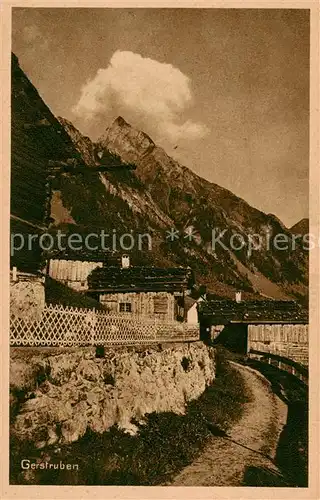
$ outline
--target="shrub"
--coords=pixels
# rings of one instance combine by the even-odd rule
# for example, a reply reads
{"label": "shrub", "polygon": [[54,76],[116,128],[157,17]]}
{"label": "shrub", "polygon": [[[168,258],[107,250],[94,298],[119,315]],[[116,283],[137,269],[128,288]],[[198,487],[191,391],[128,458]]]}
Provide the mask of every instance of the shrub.
{"label": "shrub", "polygon": [[94,299],[84,294],[85,293],[78,292],[59,282],[48,276],[47,275],[45,286],[45,299],[47,304],[59,304],[65,306],[82,308],[103,310],[104,308],[101,303]]}

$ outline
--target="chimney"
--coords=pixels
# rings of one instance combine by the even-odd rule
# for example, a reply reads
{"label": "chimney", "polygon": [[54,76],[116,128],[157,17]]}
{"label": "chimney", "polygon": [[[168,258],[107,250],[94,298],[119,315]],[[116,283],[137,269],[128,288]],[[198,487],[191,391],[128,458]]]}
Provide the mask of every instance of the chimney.
{"label": "chimney", "polygon": [[235,299],[237,303],[240,303],[242,299],[241,298],[241,291],[237,291],[236,294]]}
{"label": "chimney", "polygon": [[129,255],[122,255],[121,264],[122,262],[122,268],[129,268],[130,266],[130,259]]}

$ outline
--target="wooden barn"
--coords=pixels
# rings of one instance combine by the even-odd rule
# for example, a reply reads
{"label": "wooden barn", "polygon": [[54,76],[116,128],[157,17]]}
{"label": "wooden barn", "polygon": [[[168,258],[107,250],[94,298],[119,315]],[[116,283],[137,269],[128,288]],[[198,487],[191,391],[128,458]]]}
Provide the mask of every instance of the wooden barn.
{"label": "wooden barn", "polygon": [[45,241],[50,219],[51,180],[55,173],[52,167],[52,162],[66,162],[72,159],[81,159],[67,133],[43,101],[35,88],[20,67],[17,57],[12,53],[11,71],[11,195],[10,218],[11,247],[10,260],[10,309],[12,314],[25,317],[29,315],[34,318],[41,313],[45,303],[44,278],[43,274],[46,264],[46,260],[42,249],[49,243]]}
{"label": "wooden barn", "polygon": [[202,302],[199,307],[200,330],[201,338],[205,341],[219,343],[230,349],[238,352],[247,353],[252,349],[280,353],[305,364],[308,357],[308,312],[293,300],[263,300],[241,301],[237,296],[238,300],[225,299]]}
{"label": "wooden barn", "polygon": [[83,292],[88,290],[88,277],[92,271],[98,267],[102,267],[104,262],[82,260],[60,259],[50,259],[48,269],[48,275],[52,278],[66,285],[74,290]]}
{"label": "wooden barn", "polygon": [[226,325],[230,323],[256,323],[286,323],[290,322],[303,323],[307,322],[307,312],[296,302],[292,300],[239,300],[237,293],[236,300],[227,299],[203,301],[200,306],[199,314],[202,324],[207,326],[222,325]]}
{"label": "wooden barn", "polygon": [[88,294],[97,299],[108,309],[113,312],[131,314],[136,316],[157,318],[164,321],[182,320],[187,321],[187,310],[185,299],[193,284],[193,274],[191,269],[180,268],[165,268],[138,266],[130,266],[128,261],[124,259],[123,266],[109,266],[94,269],[88,277]]}

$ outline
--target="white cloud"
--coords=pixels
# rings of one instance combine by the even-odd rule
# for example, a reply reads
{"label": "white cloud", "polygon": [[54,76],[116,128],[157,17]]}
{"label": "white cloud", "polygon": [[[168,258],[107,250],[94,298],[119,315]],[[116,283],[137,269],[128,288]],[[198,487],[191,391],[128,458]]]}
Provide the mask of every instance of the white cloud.
{"label": "white cloud", "polygon": [[209,132],[205,125],[188,120],[181,123],[182,113],[193,104],[193,98],[190,86],[190,79],[177,68],[169,64],[162,63],[129,51],[116,51],[113,55],[107,68],[98,70],[94,78],[90,80],[82,87],[80,99],[73,109],[73,113],[79,117],[90,121],[112,109],[129,120],[133,119],[146,128],[147,133],[151,129],[158,137],[162,137],[174,142],[180,139],[195,139],[203,137]]}

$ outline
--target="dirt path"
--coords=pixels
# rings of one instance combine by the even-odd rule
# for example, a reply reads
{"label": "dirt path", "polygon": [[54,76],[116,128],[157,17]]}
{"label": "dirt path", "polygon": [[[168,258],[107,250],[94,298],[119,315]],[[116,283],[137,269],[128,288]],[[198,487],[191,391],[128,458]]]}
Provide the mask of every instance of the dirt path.
{"label": "dirt path", "polygon": [[287,406],[271,391],[268,381],[257,372],[247,367],[232,363],[237,370],[241,373],[253,400],[246,404],[242,418],[228,433],[228,438],[222,437],[212,437],[199,457],[195,461],[180,472],[169,485],[176,486],[241,486],[253,482],[252,486],[257,485],[270,486],[282,481],[279,471],[272,461],[275,455],[278,439],[287,417]]}

